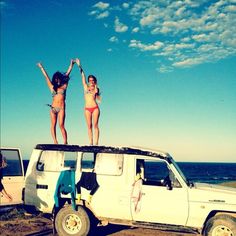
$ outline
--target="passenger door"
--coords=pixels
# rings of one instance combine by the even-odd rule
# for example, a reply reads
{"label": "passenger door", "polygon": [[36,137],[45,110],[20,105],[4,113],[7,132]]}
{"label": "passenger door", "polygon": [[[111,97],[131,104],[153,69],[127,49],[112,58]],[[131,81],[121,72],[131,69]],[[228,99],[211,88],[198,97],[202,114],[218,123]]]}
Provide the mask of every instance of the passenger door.
{"label": "passenger door", "polygon": [[26,176],[25,201],[25,205],[32,205],[39,209],[40,211],[45,212],[51,212],[54,205],[54,196],[57,184],[61,171],[72,169],[76,169],[77,152],[52,151],[44,150],[38,157],[35,153],[35,158],[33,154],[32,154]]}
{"label": "passenger door", "polygon": [[[166,224],[179,225],[185,225],[187,220],[188,214],[188,198],[187,189],[181,186],[170,170],[168,169],[168,165],[165,161],[143,160],[138,159],[136,163],[136,167],[137,171],[142,170],[142,174],[143,178],[141,187],[139,185],[140,197],[138,203],[131,199],[132,204],[131,208],[133,220],[137,221]],[[141,168],[137,166],[139,162],[143,163],[143,167]],[[135,211],[135,204],[139,204]],[[137,188],[136,191],[137,194]]]}
{"label": "passenger door", "polygon": [[7,164],[6,167],[2,169],[3,175],[2,183],[7,193],[11,195],[12,199],[11,203],[6,197],[5,198],[1,192],[0,196],[0,206],[19,204],[23,202],[22,199],[22,193],[24,186],[24,171],[23,164],[20,152],[20,150],[15,148],[1,148],[1,153]]}
{"label": "passenger door", "polygon": [[[107,217],[115,219],[131,220],[130,203],[130,185],[127,184],[127,173],[122,170],[126,170],[126,164],[125,159],[123,154],[109,153],[97,153],[96,157],[94,157],[93,161],[95,165],[92,172],[96,173],[97,178],[97,182],[99,186],[96,192],[94,193],[90,204],[92,208],[94,213],[98,216],[103,217]],[[82,163],[85,163],[85,156],[92,156],[88,153],[83,153],[82,158]],[[85,196],[87,191],[82,192],[82,199],[83,197],[83,192]],[[83,164],[84,168],[86,166]],[[82,167],[83,172],[84,171]]]}

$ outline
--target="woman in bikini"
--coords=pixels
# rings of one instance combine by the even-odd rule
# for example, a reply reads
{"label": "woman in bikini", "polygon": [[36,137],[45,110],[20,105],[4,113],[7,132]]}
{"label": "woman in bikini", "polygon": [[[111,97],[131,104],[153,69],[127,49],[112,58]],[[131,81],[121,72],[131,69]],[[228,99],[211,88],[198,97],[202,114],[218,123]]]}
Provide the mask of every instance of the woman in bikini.
{"label": "woman in bikini", "polygon": [[[78,58],[74,60],[78,66],[79,66],[82,78],[82,83],[84,88],[85,108],[85,116],[88,129],[88,133],[90,145],[98,145],[99,137],[99,129],[98,125],[100,113],[100,110],[97,101],[100,101],[100,96],[99,89],[97,86],[97,80],[95,76],[91,75],[88,76],[88,84],[86,81],[86,77],[83,70],[81,66],[80,60]],[[93,140],[93,128],[94,130],[94,139],[96,140]]]}
{"label": "woman in bikini", "polygon": [[47,105],[51,107],[50,111],[51,123],[51,132],[54,143],[54,144],[58,144],[56,133],[56,128],[57,120],[59,120],[59,124],[62,135],[64,142],[64,144],[67,144],[67,132],[65,128],[65,111],[66,103],[65,105],[66,94],[66,90],[68,86],[69,78],[69,76],[74,64],[74,60],[71,60],[69,67],[66,73],[64,74],[57,72],[54,74],[51,81],[46,71],[41,63],[37,63],[37,65],[41,70],[46,80],[48,86],[52,94],[52,99],[53,97],[52,103],[51,105]]}

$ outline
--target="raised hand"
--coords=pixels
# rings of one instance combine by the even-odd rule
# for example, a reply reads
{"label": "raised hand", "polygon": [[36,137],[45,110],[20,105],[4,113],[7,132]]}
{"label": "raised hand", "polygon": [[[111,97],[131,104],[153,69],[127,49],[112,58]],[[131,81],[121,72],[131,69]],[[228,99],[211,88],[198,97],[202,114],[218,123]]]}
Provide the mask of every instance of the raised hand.
{"label": "raised hand", "polygon": [[39,68],[43,68],[43,66],[41,62],[39,62],[36,64]]}
{"label": "raised hand", "polygon": [[79,58],[76,58],[75,61],[78,66],[81,67],[81,63]]}

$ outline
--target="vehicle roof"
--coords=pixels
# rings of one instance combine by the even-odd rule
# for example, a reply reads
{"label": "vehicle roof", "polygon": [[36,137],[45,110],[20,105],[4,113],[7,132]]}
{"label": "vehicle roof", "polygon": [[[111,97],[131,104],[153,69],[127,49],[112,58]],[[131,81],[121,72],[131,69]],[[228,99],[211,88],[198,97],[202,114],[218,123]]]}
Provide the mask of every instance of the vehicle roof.
{"label": "vehicle roof", "polygon": [[0,147],[0,150],[21,150],[19,148],[13,147]]}
{"label": "vehicle roof", "polygon": [[147,156],[160,158],[163,159],[168,159],[172,157],[168,154],[168,153],[151,149],[138,147],[122,147],[102,146],[85,146],[73,145],[53,144],[37,144],[35,148],[36,149],[43,150],[60,151],[81,152],[87,152],[106,153],[127,154],[139,155],[143,155]]}

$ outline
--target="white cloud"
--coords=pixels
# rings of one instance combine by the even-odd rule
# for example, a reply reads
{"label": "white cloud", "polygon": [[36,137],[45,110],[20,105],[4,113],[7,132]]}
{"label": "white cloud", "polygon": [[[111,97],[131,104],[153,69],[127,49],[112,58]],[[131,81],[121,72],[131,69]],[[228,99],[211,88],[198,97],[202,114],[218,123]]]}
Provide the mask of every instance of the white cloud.
{"label": "white cloud", "polygon": [[225,9],[226,10],[230,12],[236,12],[236,6],[234,5],[228,5],[230,6],[226,6]]}
{"label": "white cloud", "polygon": [[140,28],[139,30],[139,27],[136,27],[132,29],[132,32],[135,33],[139,32]]}
{"label": "white cloud", "polygon": [[99,8],[97,9],[103,10],[107,9],[110,5],[109,3],[105,3],[100,1],[101,2],[96,3],[94,6],[95,8]]}
{"label": "white cloud", "polygon": [[148,15],[144,17],[140,20],[140,24],[141,26],[145,26],[149,25],[154,22],[156,18],[155,15]]}
{"label": "white cloud", "polygon": [[97,15],[96,18],[97,19],[101,19],[105,18],[109,16],[109,12],[108,11],[104,11],[106,12],[103,12]]}
{"label": "white cloud", "polygon": [[88,13],[89,15],[94,16],[95,16],[95,18],[99,20],[102,19],[106,18],[110,15],[109,8],[110,4],[109,3],[105,3],[100,1],[101,2],[99,2],[94,5],[93,4],[93,8],[96,8],[96,10],[93,10]]}
{"label": "white cloud", "polygon": [[142,51],[154,51],[160,49],[162,47],[163,47],[164,44],[162,42],[158,41],[157,41],[152,44],[144,44],[137,40],[134,39],[130,41],[129,47],[133,48],[137,48],[141,50]]}
{"label": "white cloud", "polygon": [[[231,4],[227,1],[223,0],[219,0],[215,2],[210,3],[206,0],[195,2],[190,0],[185,2],[177,1],[167,1],[160,3],[150,0],[149,4],[145,1],[139,1],[131,11],[131,15],[134,22],[139,22],[141,27],[146,30],[146,34],[151,33],[153,37],[163,35],[162,36],[167,39],[162,41],[165,45],[157,52],[152,55],[165,57],[168,62],[169,58],[173,58],[173,62],[172,66],[177,67],[184,67],[197,65],[202,63],[214,61],[228,56],[236,54],[236,20],[236,16],[232,17],[236,10],[236,6]],[[145,42],[140,42],[135,44],[131,44],[129,45],[142,51],[144,51]],[[196,7],[202,11],[194,11]],[[207,47],[201,47],[206,43]],[[208,7],[202,6],[207,3]]]}
{"label": "white cloud", "polygon": [[232,47],[236,48],[236,34],[235,32],[233,38],[232,36],[232,32],[230,30],[226,30],[219,35],[219,36],[221,40],[222,43]]}
{"label": "white cloud", "polygon": [[159,69],[158,67],[157,70],[161,73],[167,73],[173,71],[173,67],[164,65],[161,65]]}
{"label": "white cloud", "polygon": [[116,36],[112,36],[109,40],[111,42],[118,42],[118,38]]}
{"label": "white cloud", "polygon": [[205,42],[209,41],[209,36],[204,33],[196,35],[191,36],[193,37],[191,38],[198,42]]}
{"label": "white cloud", "polygon": [[123,8],[129,8],[129,3],[126,3],[126,2],[122,4]]}
{"label": "white cloud", "polygon": [[181,16],[184,12],[186,9],[185,7],[181,7],[175,12],[176,16]]}
{"label": "white cloud", "polygon": [[185,37],[181,39],[181,42],[187,42],[191,41],[190,37]]}
{"label": "white cloud", "polygon": [[114,28],[115,26],[115,31],[121,33],[126,32],[128,30],[128,26],[120,22],[119,18],[117,17],[116,17],[115,21],[115,25]]}
{"label": "white cloud", "polygon": [[[205,0],[179,0],[175,1],[169,0],[138,0],[134,2],[127,1],[115,6],[110,6],[99,4],[100,8],[97,7],[95,12],[93,13],[95,18],[104,11],[104,6],[110,14],[110,18],[114,17],[115,21],[114,32],[127,32],[120,40],[121,42],[128,38],[128,32],[136,38],[127,42],[128,47],[143,53],[145,52],[151,56],[159,56],[163,59],[156,62],[161,64],[158,67],[160,72],[169,71],[170,67],[175,68],[194,66],[203,63],[214,62],[236,54],[236,0],[217,0],[213,1]],[[125,24],[119,19],[125,19],[129,24]],[[118,11],[119,17],[115,17],[115,11]],[[103,5],[103,11],[100,10]],[[128,31],[129,27],[132,30]]]}
{"label": "white cloud", "polygon": [[193,44],[182,43],[178,43],[175,45],[176,49],[190,49],[195,47],[195,45]]}
{"label": "white cloud", "polygon": [[98,12],[96,10],[92,10],[94,11],[89,12],[89,15],[96,15]]}
{"label": "white cloud", "polygon": [[188,59],[181,61],[173,63],[173,66],[176,67],[191,67],[191,66],[200,64],[204,61],[200,58],[188,58]]}

